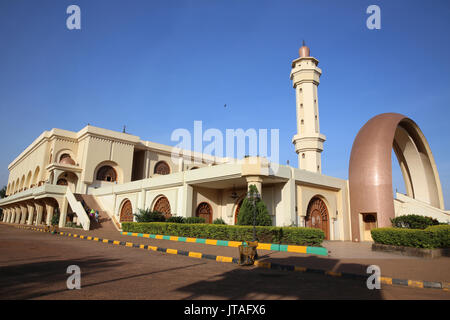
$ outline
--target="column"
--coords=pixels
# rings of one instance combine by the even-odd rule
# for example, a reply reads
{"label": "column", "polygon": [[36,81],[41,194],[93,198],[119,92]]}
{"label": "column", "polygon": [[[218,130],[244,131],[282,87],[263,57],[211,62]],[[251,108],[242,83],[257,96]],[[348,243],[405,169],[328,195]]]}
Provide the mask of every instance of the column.
{"label": "column", "polygon": [[13,212],[13,208],[9,208],[9,211],[7,219],[7,223],[12,223]]}
{"label": "column", "polygon": [[15,219],[14,223],[18,224],[20,223],[21,215],[21,209],[20,207],[16,207],[15,210]]}
{"label": "column", "polygon": [[67,198],[66,200],[65,196],[61,207],[60,208],[59,226],[61,228],[65,227],[67,217],[68,203]]}
{"label": "column", "polygon": [[263,180],[262,177],[258,176],[248,176],[246,177],[248,188],[249,191],[250,189],[250,185],[255,185],[262,199],[262,184]]}
{"label": "column", "polygon": [[3,209],[3,213],[2,222],[6,222],[6,220],[8,213],[8,209]]}
{"label": "column", "polygon": [[145,203],[146,195],[146,191],[143,189],[140,193],[139,191],[138,198],[138,208],[146,209],[145,208]]}
{"label": "column", "polygon": [[45,207],[46,207],[47,218],[45,222],[50,227],[53,216],[55,207],[53,205],[46,203]]}
{"label": "column", "polygon": [[35,205],[36,209],[36,220],[35,225],[37,226],[41,224],[43,211],[44,208],[42,204],[37,202]]}
{"label": "column", "polygon": [[35,208],[34,205],[30,204],[27,205],[28,211],[28,217],[27,224],[30,225],[31,225],[33,221]]}
{"label": "column", "polygon": [[10,214],[9,223],[14,223],[15,221],[15,208],[10,208]]}
{"label": "column", "polygon": [[192,186],[188,184],[184,184],[181,191],[182,195],[182,196],[180,200],[181,210],[179,210],[178,215],[186,217],[192,217],[193,215],[193,188]]}
{"label": "column", "polygon": [[283,215],[283,226],[297,225],[297,216],[295,210],[296,201],[296,197],[295,180],[291,178],[285,184],[282,188],[281,193],[282,191]]}
{"label": "column", "polygon": [[20,224],[24,224],[26,223],[27,213],[27,206],[25,205],[21,205],[20,207],[21,211],[21,215]]}

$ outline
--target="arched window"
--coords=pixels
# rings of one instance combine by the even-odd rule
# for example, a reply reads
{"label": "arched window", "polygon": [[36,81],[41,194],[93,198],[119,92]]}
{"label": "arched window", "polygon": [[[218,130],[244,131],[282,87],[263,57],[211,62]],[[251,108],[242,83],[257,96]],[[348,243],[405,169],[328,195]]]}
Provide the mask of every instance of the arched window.
{"label": "arched window", "polygon": [[68,181],[66,179],[62,178],[60,178],[59,180],[58,178],[57,185],[67,186],[68,185]]}
{"label": "arched window", "polygon": [[69,154],[65,153],[61,155],[60,158],[60,162],[65,158],[71,158],[71,156]]}
{"label": "arched window", "polygon": [[201,217],[205,219],[205,223],[212,223],[212,208],[208,203],[204,202],[203,202],[199,204],[196,211],[196,215],[197,217]]}
{"label": "arched window", "polygon": [[102,181],[112,182],[116,182],[117,180],[117,174],[114,168],[110,166],[103,166],[98,170],[96,179]]}
{"label": "arched window", "polygon": [[161,196],[155,203],[153,209],[153,211],[157,211],[164,214],[165,217],[167,218],[171,216],[171,210],[169,201],[165,196]]}
{"label": "arched window", "polygon": [[165,175],[170,174],[170,168],[168,164],[164,161],[160,161],[155,165],[154,172],[156,174]]}

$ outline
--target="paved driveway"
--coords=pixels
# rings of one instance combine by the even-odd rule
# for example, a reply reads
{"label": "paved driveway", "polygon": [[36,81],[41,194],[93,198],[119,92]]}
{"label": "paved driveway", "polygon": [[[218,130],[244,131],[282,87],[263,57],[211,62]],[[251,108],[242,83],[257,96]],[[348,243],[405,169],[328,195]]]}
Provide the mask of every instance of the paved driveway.
{"label": "paved driveway", "polygon": [[[450,299],[450,293],[441,290],[408,288],[392,286],[385,286],[380,290],[368,290],[362,281],[348,279],[336,278],[313,274],[240,267],[234,264],[223,263],[120,246],[116,246],[18,229],[0,225],[0,299]],[[81,268],[81,290],[67,290],[66,281],[69,276],[66,272],[67,267],[74,264]]]}

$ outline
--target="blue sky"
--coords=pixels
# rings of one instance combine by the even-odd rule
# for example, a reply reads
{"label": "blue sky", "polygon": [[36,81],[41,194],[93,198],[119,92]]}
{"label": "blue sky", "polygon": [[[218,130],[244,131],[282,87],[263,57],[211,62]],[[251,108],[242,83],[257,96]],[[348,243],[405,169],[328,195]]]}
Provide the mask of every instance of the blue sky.
{"label": "blue sky", "polygon": [[[252,0],[142,1],[59,0],[45,1],[1,0],[0,5],[0,127],[2,156],[0,160],[0,185],[6,184],[8,177],[7,165],[43,131],[56,127],[76,131],[88,124],[120,131],[125,124],[129,132],[147,140],[174,145],[170,140],[171,132],[179,127],[192,130],[194,120],[202,120],[204,128],[245,128],[280,128],[280,163],[298,164],[291,140],[296,131],[295,112],[295,94],[289,77],[291,62],[296,56],[304,38],[323,71],[319,92],[321,130],[327,137],[322,158],[323,173],[346,179],[348,175],[348,161],[353,140],[361,126],[374,115],[385,112],[397,112],[407,115],[418,123],[430,143],[439,170],[447,208],[450,202],[450,160],[449,137],[450,65],[449,58],[450,3],[446,1],[363,1]],[[66,25],[66,9],[71,3],[81,7],[81,30],[67,30]],[[366,7],[375,3],[381,7],[381,30],[366,29]],[[394,187],[405,190],[397,167],[394,176]]]}

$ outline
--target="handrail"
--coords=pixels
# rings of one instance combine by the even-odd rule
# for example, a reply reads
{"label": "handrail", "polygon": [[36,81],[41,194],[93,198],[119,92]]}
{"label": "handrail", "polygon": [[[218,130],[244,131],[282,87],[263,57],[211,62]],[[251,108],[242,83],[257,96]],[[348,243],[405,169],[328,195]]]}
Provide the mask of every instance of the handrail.
{"label": "handrail", "polygon": [[84,230],[89,230],[90,226],[90,221],[89,217],[86,213],[81,203],[77,200],[76,199],[74,195],[69,188],[67,188],[66,195],[66,197],[72,209],[76,214]]}

